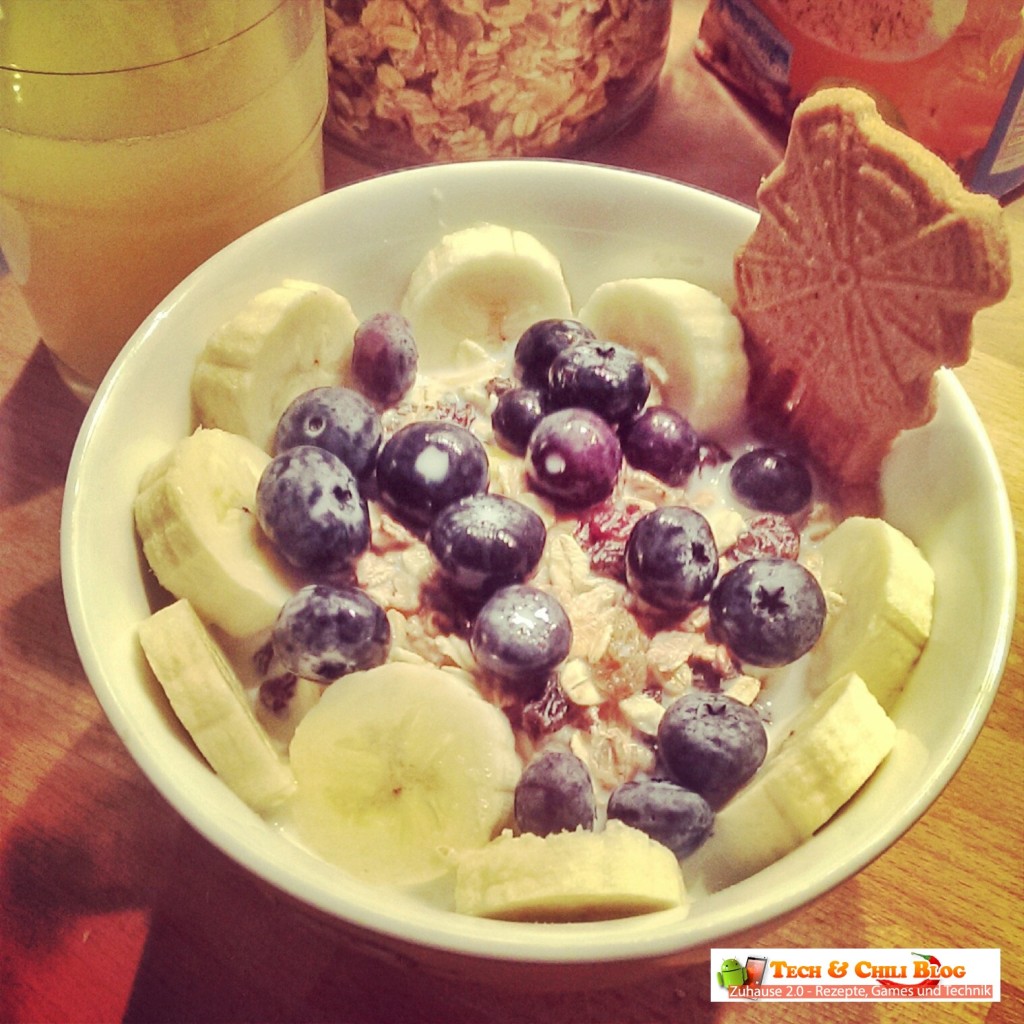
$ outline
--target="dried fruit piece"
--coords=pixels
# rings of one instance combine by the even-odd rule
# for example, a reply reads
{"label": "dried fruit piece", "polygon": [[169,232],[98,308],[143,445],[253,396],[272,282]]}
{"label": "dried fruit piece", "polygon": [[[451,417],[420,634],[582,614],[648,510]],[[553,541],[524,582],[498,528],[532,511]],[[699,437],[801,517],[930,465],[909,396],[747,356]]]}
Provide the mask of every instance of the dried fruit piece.
{"label": "dried fruit piece", "polygon": [[769,557],[797,559],[800,549],[800,535],[784,516],[774,513],[763,513],[752,518],[726,553],[737,560],[748,558],[764,558]]}
{"label": "dried fruit piece", "polygon": [[586,511],[581,517],[572,534],[588,554],[591,570],[597,574],[620,580],[625,579],[624,556],[626,543],[633,528],[648,509],[633,502],[619,502],[609,500]]}

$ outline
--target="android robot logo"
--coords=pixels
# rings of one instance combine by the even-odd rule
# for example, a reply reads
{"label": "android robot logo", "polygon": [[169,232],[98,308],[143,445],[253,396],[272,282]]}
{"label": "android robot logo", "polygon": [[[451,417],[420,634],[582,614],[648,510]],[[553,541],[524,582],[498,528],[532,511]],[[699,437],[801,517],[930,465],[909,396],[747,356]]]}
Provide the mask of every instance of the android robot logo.
{"label": "android robot logo", "polygon": [[723,961],[721,968],[716,975],[719,986],[730,987],[746,985],[748,978],[748,971],[735,957]]}

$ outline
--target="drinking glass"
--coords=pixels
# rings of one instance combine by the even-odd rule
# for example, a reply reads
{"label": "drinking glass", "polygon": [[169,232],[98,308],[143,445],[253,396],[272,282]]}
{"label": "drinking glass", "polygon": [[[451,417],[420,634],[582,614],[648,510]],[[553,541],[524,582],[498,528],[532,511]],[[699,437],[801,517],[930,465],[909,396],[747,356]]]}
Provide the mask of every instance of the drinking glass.
{"label": "drinking glass", "polygon": [[323,0],[4,0],[0,25],[0,249],[64,378],[77,392],[89,395],[140,322],[178,282],[209,256],[248,229],[323,191],[322,123],[328,94]]}

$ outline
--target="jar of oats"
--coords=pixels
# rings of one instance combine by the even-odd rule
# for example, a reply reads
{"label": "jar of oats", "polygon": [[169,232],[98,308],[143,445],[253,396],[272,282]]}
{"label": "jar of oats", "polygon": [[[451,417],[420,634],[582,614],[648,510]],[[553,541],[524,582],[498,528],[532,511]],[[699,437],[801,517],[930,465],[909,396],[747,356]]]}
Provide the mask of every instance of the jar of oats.
{"label": "jar of oats", "polygon": [[673,0],[325,0],[329,59],[330,100],[326,123],[328,137],[355,156],[384,167],[493,157],[570,155],[617,130],[630,120],[655,93],[667,46]]}

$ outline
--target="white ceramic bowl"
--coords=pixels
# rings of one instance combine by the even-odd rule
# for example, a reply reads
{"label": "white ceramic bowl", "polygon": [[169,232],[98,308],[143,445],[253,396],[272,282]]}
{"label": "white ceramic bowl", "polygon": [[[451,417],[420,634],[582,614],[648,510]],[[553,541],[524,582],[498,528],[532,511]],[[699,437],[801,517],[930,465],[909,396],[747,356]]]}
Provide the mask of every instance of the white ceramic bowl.
{"label": "white ceramic bowl", "polygon": [[629,967],[684,960],[728,937],[749,936],[851,876],[892,844],[929,807],[963,760],[981,727],[999,682],[1011,632],[1016,583],[1013,533],[1005,488],[977,415],[952,373],[941,375],[938,415],[929,426],[904,436],[888,460],[883,483],[885,515],[920,545],[938,575],[934,634],[894,715],[901,732],[894,752],[850,806],[804,846],[758,875],[682,910],[619,921],[551,926],[472,919],[442,911],[397,893],[370,890],[305,853],[263,822],[220,783],[190,745],[146,668],[135,637],[136,624],[152,610],[143,562],[133,531],[131,503],[144,467],[191,429],[188,385],[194,359],[209,333],[257,292],[287,276],[319,281],[350,298],[359,317],[396,304],[415,262],[446,231],[487,219],[533,232],[561,258],[576,302],[602,281],[627,276],[680,276],[733,299],[732,254],[755,225],[756,213],[721,198],[660,178],[572,162],[520,161],[433,167],[381,176],[326,195],[259,228],[208,261],[173,292],[140,328],[105,379],[86,418],[70,466],[63,519],[62,566],[68,613],[81,660],[108,717],[143,770],[171,804],[206,838],[259,877],[336,922],[371,948],[391,949],[443,968],[509,971],[589,964],[608,979],[612,964]]}

